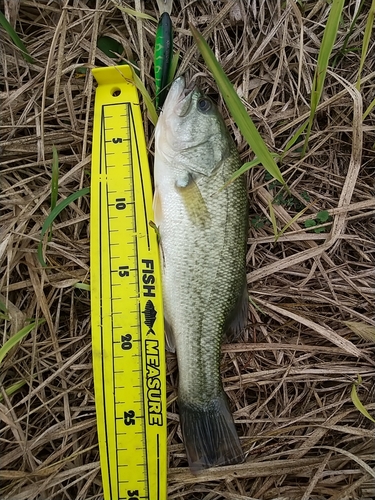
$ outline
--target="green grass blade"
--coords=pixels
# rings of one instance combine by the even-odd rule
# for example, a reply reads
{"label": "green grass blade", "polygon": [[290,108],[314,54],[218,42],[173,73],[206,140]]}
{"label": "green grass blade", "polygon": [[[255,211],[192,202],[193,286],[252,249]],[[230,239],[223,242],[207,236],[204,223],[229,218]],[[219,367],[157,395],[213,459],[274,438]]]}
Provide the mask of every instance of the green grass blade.
{"label": "green grass blade", "polygon": [[49,229],[55,219],[61,212],[64,209],[72,202],[80,197],[85,195],[89,193],[90,189],[91,188],[87,187],[73,193],[60,203],[54,208],[46,219],[42,227],[41,235],[40,240],[38,247],[37,253],[40,264],[44,267],[46,267],[46,263],[45,263],[43,255],[42,242],[44,236]]}
{"label": "green grass blade", "polygon": [[244,173],[254,167],[259,165],[261,163],[259,159],[257,157],[252,160],[252,161],[244,163],[230,178],[223,187],[226,187],[237,178]]}
{"label": "green grass blade", "polygon": [[363,115],[363,121],[366,118],[375,106],[375,98],[370,104]]}
{"label": "green grass blade", "polygon": [[4,312],[2,313],[7,313],[8,311],[6,307],[5,302],[4,304],[1,300],[0,302],[0,311]]}
{"label": "green grass blade", "polygon": [[90,286],[89,284],[85,284],[80,282],[77,283],[73,286],[78,289],[81,289],[86,291],[90,291]]}
{"label": "green grass blade", "polygon": [[[14,383],[9,387],[5,389],[6,394],[9,396],[10,396],[16,392],[26,384],[28,382],[25,380],[21,380],[19,381]],[[3,397],[1,393],[0,396],[0,402],[3,401]]]}
{"label": "green grass blade", "polygon": [[351,398],[353,403],[357,409],[359,411],[367,418],[371,421],[375,423],[375,419],[371,416],[360,400],[358,396],[357,391],[356,389],[357,385],[361,384],[362,380],[359,374],[358,377],[358,382],[354,383],[352,387],[351,394]]}
{"label": "green grass blade", "polygon": [[284,151],[282,155],[281,154],[281,159],[283,159],[288,151],[289,151],[298,140],[304,131],[309,122],[305,121],[297,130],[290,140],[287,143],[284,149]]}
{"label": "green grass blade", "polygon": [[178,51],[172,55],[172,58],[169,71],[168,78],[168,83],[170,84],[173,80],[175,76],[177,69],[177,68],[179,61],[180,56],[180,52]]}
{"label": "green grass blade", "polygon": [[115,59],[119,58],[118,54],[121,55],[124,51],[124,49],[122,45],[116,40],[112,39],[111,37],[105,36],[101,36],[97,41],[97,47],[106,55],[110,58]]}
{"label": "green grass blade", "polygon": [[345,55],[345,54],[351,50],[350,48],[347,48],[350,39],[351,39],[353,32],[356,27],[357,20],[360,15],[362,11],[364,2],[366,0],[361,0],[360,4],[357,10],[355,17],[353,18],[348,31],[345,37],[341,48],[338,52],[333,59],[331,63],[332,67],[336,67],[338,63]]}
{"label": "green grass blade", "polygon": [[29,54],[24,44],[17,34],[13,28],[9,23],[2,12],[0,12],[0,24],[8,34],[10,38],[11,38],[13,42],[21,51],[24,58],[27,62],[31,63],[35,62],[33,60]]}
{"label": "green grass blade", "polygon": [[158,118],[158,117],[155,106],[148,92],[143,83],[136,73],[132,67],[133,78],[135,85],[141,94],[143,98],[147,108],[149,115],[149,117],[154,126],[156,125]]}
{"label": "green grass blade", "polygon": [[285,185],[285,182],[279,169],[275,162],[273,157],[250,117],[228,78],[224,72],[212,51],[200,33],[190,24],[190,28],[199,49],[209,69],[212,73],[214,78],[233,118],[244,137],[265,169],[276,179],[280,182]]}
{"label": "green grass blade", "polygon": [[375,10],[375,0],[373,0],[368,14],[362,46],[362,49],[359,69],[358,72],[358,77],[356,85],[356,89],[360,90],[361,80],[361,76],[364,64],[367,54],[374,22]]}
{"label": "green grass blade", "polygon": [[276,236],[275,239],[275,244],[277,241],[291,225],[299,219],[312,204],[312,203],[305,207],[292,218],[282,229]]}
{"label": "green grass blade", "polygon": [[43,319],[41,319],[36,322],[34,322],[26,326],[19,331],[6,341],[4,345],[0,349],[0,364],[9,351],[18,343],[32,330],[37,326],[39,326],[46,321]]}
{"label": "green grass blade", "polygon": [[302,155],[306,153],[313,122],[318,104],[321,98],[330,57],[337,35],[339,25],[345,0],[333,0],[331,8],[323,35],[323,37],[318,57],[317,65],[314,76],[311,95],[310,109],[310,113],[305,141],[303,148]]}
{"label": "green grass blade", "polygon": [[[254,167],[259,165],[261,163],[259,159],[257,157],[252,160],[252,161],[244,163],[229,179],[223,186],[220,190],[225,188],[230,184],[237,178],[247,171]],[[275,158],[279,158],[279,155],[275,154],[276,153],[271,153],[271,155]]]}

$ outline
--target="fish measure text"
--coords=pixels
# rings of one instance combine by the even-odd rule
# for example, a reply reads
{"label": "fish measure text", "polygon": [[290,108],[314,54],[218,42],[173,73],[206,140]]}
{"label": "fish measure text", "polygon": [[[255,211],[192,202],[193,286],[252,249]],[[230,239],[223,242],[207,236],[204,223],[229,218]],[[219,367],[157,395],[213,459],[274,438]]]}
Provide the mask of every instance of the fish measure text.
{"label": "fish measure text", "polygon": [[154,265],[154,261],[150,259],[142,259],[142,265],[143,263],[142,272],[143,294],[144,297],[155,297],[155,284]]}
{"label": "fish measure text", "polygon": [[160,359],[159,344],[158,340],[150,339],[146,339],[145,343],[146,349],[147,392],[148,418],[150,425],[155,425],[162,426],[163,424],[161,391],[160,368]]}

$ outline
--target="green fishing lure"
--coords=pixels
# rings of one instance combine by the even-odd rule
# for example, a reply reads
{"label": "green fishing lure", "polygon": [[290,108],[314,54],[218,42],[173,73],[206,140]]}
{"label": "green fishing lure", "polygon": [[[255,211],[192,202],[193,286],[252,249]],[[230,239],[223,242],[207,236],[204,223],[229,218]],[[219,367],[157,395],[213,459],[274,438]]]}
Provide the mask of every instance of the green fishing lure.
{"label": "green fishing lure", "polygon": [[164,12],[161,16],[158,25],[156,35],[154,55],[154,66],[156,95],[156,107],[157,109],[162,107],[167,94],[167,88],[172,58],[173,48],[173,36],[171,19],[168,13]]}

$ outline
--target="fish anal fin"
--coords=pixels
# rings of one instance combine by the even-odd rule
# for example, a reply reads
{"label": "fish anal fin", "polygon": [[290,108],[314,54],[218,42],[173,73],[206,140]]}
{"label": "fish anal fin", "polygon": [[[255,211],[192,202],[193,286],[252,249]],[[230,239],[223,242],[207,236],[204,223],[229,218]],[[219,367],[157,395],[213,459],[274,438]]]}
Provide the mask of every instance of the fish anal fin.
{"label": "fish anal fin", "polygon": [[247,286],[246,275],[245,276],[244,281],[241,293],[238,298],[237,302],[230,315],[227,321],[225,330],[227,338],[232,339],[237,339],[241,332],[247,324],[248,318],[248,309],[249,299]]}
{"label": "fish anal fin", "polygon": [[193,474],[197,474],[200,470],[211,467],[238,463],[244,461],[244,455],[239,440],[232,416],[229,410],[224,391],[220,396],[204,404],[199,404],[187,403],[179,400],[179,408],[181,429],[190,468]]}
{"label": "fish anal fin", "polygon": [[173,330],[171,326],[164,317],[164,329],[165,333],[166,347],[165,347],[167,351],[174,353],[176,349],[175,347],[175,343],[173,334]]}

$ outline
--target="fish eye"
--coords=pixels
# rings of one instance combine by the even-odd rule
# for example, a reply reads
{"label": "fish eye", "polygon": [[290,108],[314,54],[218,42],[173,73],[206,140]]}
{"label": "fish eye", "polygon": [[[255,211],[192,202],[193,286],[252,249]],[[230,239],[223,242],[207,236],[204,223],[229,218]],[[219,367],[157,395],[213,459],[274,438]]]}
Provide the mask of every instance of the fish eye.
{"label": "fish eye", "polygon": [[199,99],[197,103],[197,107],[200,112],[204,113],[208,112],[211,108],[212,107],[212,103],[211,100],[205,97],[203,97]]}

